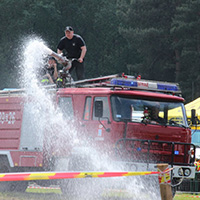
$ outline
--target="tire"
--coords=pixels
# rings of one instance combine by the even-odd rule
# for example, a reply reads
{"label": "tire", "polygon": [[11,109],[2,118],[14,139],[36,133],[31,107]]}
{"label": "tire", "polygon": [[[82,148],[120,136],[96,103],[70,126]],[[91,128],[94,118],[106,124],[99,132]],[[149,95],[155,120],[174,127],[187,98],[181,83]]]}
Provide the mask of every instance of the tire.
{"label": "tire", "polygon": [[173,178],[172,181],[171,192],[172,190],[172,197],[174,198],[177,190],[177,186],[172,186],[174,185],[178,185],[176,184],[180,183],[180,179],[178,178]]}
{"label": "tire", "polygon": [[[26,189],[28,185],[28,182],[26,181],[10,181],[6,182],[0,182],[0,191],[3,192],[14,192],[12,191],[19,192],[25,192]],[[11,172],[10,167],[9,168],[7,164],[6,166],[6,162],[1,162],[3,163],[0,167],[0,172],[3,173],[7,173]]]}
{"label": "tire", "polygon": [[[79,197],[83,196],[83,195],[87,197],[87,199],[92,199],[94,198],[94,194],[91,198],[90,194],[91,188],[89,188],[92,183],[93,180],[90,178],[72,178],[74,179],[69,179],[61,180],[60,182],[60,186],[63,194],[67,195],[69,197]],[[92,171],[92,167],[93,168],[91,165],[90,158],[86,157],[82,155],[73,155],[69,160],[68,170],[71,171]]]}
{"label": "tire", "polygon": [[[8,190],[9,186],[9,182],[0,182],[0,192],[5,192],[10,190]],[[1,173],[5,173],[9,172],[9,170],[7,166],[5,165],[1,165],[0,167],[0,171]]]}
{"label": "tire", "polygon": [[8,188],[9,192],[25,192],[28,185],[28,182],[26,181],[19,181],[15,182],[9,182]]}
{"label": "tire", "polygon": [[174,198],[176,194],[177,188],[178,187],[171,187],[172,193],[172,197]]}

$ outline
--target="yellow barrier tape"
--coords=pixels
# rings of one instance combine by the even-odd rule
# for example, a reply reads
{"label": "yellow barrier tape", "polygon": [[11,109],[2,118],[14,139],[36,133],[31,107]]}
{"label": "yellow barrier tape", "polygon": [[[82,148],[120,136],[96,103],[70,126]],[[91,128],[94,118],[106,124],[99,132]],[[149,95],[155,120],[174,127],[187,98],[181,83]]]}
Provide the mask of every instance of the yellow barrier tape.
{"label": "yellow barrier tape", "polygon": [[23,178],[25,179],[23,180],[46,180],[51,179],[49,178],[55,176],[56,173],[47,173],[43,174],[39,173],[32,173],[28,176]]}
{"label": "yellow barrier tape", "polygon": [[103,175],[105,173],[103,172],[82,172],[78,175],[75,175],[74,178],[80,178],[93,177],[91,178],[99,177],[99,175]]}

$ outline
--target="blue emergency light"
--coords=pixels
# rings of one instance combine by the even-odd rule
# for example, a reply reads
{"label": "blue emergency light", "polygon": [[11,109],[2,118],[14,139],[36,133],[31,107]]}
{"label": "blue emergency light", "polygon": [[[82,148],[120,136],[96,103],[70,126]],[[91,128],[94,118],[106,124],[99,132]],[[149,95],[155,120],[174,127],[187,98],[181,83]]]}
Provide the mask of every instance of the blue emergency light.
{"label": "blue emergency light", "polygon": [[158,91],[167,92],[177,92],[181,93],[177,84],[175,83],[160,82],[145,80],[128,79],[122,78],[113,78],[110,82],[110,84],[117,86],[132,87],[133,87],[137,89],[142,89]]}
{"label": "blue emergency light", "polygon": [[179,155],[179,151],[174,151],[175,156],[176,155]]}
{"label": "blue emergency light", "polygon": [[110,83],[114,85],[123,86],[128,86],[137,87],[138,85],[137,86],[137,81],[123,79],[119,79],[116,78],[112,79]]}
{"label": "blue emergency light", "polygon": [[137,151],[141,151],[141,148],[139,147],[138,146]]}
{"label": "blue emergency light", "polygon": [[177,85],[173,85],[161,84],[158,83],[157,85],[157,89],[171,91],[178,91],[178,89]]}

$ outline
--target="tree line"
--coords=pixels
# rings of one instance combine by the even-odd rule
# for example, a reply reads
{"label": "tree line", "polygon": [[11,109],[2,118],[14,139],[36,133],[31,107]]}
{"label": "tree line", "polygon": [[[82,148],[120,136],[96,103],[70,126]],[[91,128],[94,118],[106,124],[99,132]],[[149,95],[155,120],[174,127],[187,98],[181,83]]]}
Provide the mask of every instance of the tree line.
{"label": "tree line", "polygon": [[183,92],[183,96],[187,102],[192,100],[200,96],[200,89],[198,83],[200,79],[200,25],[200,0],[95,0],[17,0],[0,0],[0,17],[1,21],[0,26],[0,60],[1,58],[0,88],[11,87],[18,87],[18,79],[15,78],[18,73],[19,55],[23,41],[27,40],[27,38],[35,35],[42,38],[52,50],[56,51],[57,44],[64,33],[65,26],[69,25],[73,27],[76,33],[81,35],[85,40],[87,47],[87,51],[85,63],[86,73],[86,78],[88,78],[124,72],[124,73],[136,76],[140,74],[142,78],[146,79],[178,82]]}

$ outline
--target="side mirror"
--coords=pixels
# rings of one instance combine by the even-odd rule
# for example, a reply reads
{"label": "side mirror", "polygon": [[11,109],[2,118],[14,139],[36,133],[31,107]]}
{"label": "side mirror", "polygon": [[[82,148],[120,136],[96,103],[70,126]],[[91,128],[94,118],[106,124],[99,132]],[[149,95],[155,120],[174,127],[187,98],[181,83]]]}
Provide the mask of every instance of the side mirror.
{"label": "side mirror", "polygon": [[193,109],[191,111],[191,119],[192,125],[196,125],[197,124],[196,119],[196,111],[197,110]]}
{"label": "side mirror", "polygon": [[95,109],[95,117],[100,118],[104,117],[103,116],[103,101],[97,100],[99,101],[95,101],[95,107],[94,105]]}

